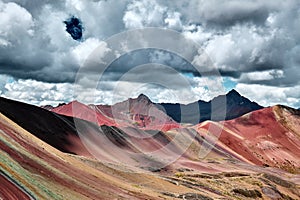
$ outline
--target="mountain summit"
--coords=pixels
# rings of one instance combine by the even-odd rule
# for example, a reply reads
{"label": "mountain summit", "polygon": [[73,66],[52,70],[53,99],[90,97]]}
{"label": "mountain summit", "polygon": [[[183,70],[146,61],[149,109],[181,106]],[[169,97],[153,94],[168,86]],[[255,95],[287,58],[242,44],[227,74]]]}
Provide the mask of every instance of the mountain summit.
{"label": "mountain summit", "polygon": [[151,99],[150,101],[149,97],[142,93],[143,94],[140,94],[137,98],[137,100],[141,101],[139,100],[145,100],[149,102],[151,102]]}
{"label": "mountain summit", "polygon": [[[211,101],[210,102],[212,103],[217,102],[223,99],[226,103],[226,107],[222,109],[226,109],[226,120],[231,119],[235,119],[233,118],[239,117],[249,112],[251,112],[262,108],[264,108],[255,102],[251,101],[247,98],[241,95],[235,90],[234,89],[230,91],[225,95],[221,95],[215,98]],[[216,119],[211,119],[214,120],[223,120],[220,118],[216,117]]]}
{"label": "mountain summit", "polygon": [[[114,125],[116,120],[124,126],[138,125],[144,128],[152,128],[160,126],[164,123],[169,125],[164,129],[166,130],[173,127],[178,127],[178,123],[182,123],[197,124],[206,120],[219,121],[234,119],[247,113],[253,111],[263,108],[263,107],[256,103],[241,95],[235,90],[233,89],[225,95],[221,95],[214,98],[211,101],[207,102],[201,100],[186,105],[177,103],[178,104],[164,103],[153,103],[145,94],[141,94],[136,98],[130,98],[122,102],[117,103],[113,105],[91,105],[87,106],[78,102],[74,103],[81,105],[76,107],[78,109],[72,110],[74,102],[56,107],[48,110],[64,115],[76,117],[90,121],[95,122],[100,125]],[[94,117],[96,112],[97,118]]]}
{"label": "mountain summit", "polygon": [[[263,107],[256,103],[251,101],[245,97],[240,95],[237,91],[233,89],[233,90],[229,91],[226,95],[222,95],[218,96],[211,100],[212,101],[207,102],[200,100],[196,102],[185,105],[183,104],[176,104],[164,103],[160,104],[165,110],[168,115],[178,122],[196,124],[208,120],[219,121],[233,119],[237,117],[241,116],[249,112],[257,110],[263,108]],[[181,111],[185,111],[184,113]]]}
{"label": "mountain summit", "polygon": [[227,94],[227,96],[230,95],[235,95],[242,96],[234,89],[230,90]]}
{"label": "mountain summit", "polygon": [[[187,199],[203,199],[247,199],[239,194],[252,194],[269,197],[268,199],[283,199],[281,194],[286,195],[287,199],[299,199],[300,194],[297,187],[300,167],[300,112],[292,108],[277,106],[261,109],[235,119],[226,121],[224,123],[208,121],[192,126],[176,126],[175,122],[169,121],[159,122],[165,119],[165,112],[159,112],[154,104],[146,104],[149,108],[147,113],[141,114],[140,106],[144,101],[139,102],[135,99],[131,99],[134,103],[128,107],[120,107],[120,112],[115,114],[124,124],[113,126],[104,125],[100,127],[94,123],[57,114],[38,107],[6,99],[0,97],[0,154],[1,162],[0,187],[0,196],[7,195],[2,199],[61,199],[108,199],[173,199],[173,197],[188,197]],[[65,113],[88,119],[93,108],[74,101],[66,105],[62,105],[60,111],[71,111]],[[227,187],[221,187],[215,183],[221,181]],[[241,95],[242,106],[248,103]],[[168,187],[162,187],[158,190],[158,183]],[[205,183],[205,187],[201,186],[200,191],[198,185]],[[214,198],[203,196],[207,193]],[[24,187],[19,187],[19,183],[24,183]],[[217,98],[222,100],[226,95]],[[122,197],[118,191],[124,192]],[[231,188],[238,188],[235,192]],[[241,185],[241,176],[243,181]]]}

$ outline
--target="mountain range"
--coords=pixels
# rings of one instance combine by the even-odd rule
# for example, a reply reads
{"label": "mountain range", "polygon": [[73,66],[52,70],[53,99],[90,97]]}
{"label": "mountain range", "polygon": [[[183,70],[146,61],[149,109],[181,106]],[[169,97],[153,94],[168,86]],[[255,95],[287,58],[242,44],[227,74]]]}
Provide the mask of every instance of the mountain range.
{"label": "mountain range", "polygon": [[160,104],[165,110],[168,115],[178,122],[185,123],[189,123],[196,124],[208,120],[218,121],[223,120],[233,119],[242,115],[249,112],[263,108],[263,107],[259,105],[255,102],[253,102],[246,98],[240,95],[237,91],[233,89],[225,95],[221,95],[216,97],[208,102],[200,100],[196,102],[185,105],[180,104],[176,104],[164,103]]}
{"label": "mountain range", "polygon": [[[144,94],[139,95],[137,98],[131,98],[127,100],[110,106],[108,105],[85,105],[77,101],[74,101],[67,104],[61,104],[56,107],[48,106],[44,106],[45,109],[64,115],[71,116],[91,121],[100,125],[113,125],[128,126],[135,125],[142,128],[168,130],[175,127],[178,127],[180,123],[185,123],[194,125],[207,120],[218,121],[233,119],[255,110],[262,109],[263,107],[240,95],[236,90],[232,90],[225,95],[220,95],[208,102],[200,100],[196,102],[188,104],[154,103]],[[165,127],[158,127],[162,125]]]}
{"label": "mountain range", "polygon": [[[186,105],[161,103],[153,103],[144,95],[112,105],[88,105],[75,101],[55,107],[47,106],[42,108],[0,97],[0,198],[5,199],[210,199],[300,199],[300,114],[299,110],[280,105],[264,108],[233,91],[207,102],[201,101]],[[195,105],[200,110],[193,110]]]}

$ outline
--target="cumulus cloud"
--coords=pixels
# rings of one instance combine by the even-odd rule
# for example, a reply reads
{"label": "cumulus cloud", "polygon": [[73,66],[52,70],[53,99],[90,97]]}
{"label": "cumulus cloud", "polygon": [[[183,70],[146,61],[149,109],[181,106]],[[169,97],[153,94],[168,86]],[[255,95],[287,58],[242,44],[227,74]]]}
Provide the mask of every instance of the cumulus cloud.
{"label": "cumulus cloud", "polygon": [[[30,1],[16,0],[0,0],[0,69],[1,79],[0,88],[2,94],[16,96],[10,84],[17,84],[28,89],[26,79],[46,87],[54,83],[70,85],[74,82],[78,71],[83,65],[88,57],[97,47],[102,57],[108,52],[117,55],[122,51],[111,51],[106,45],[105,40],[123,31],[146,27],[158,27],[179,31],[184,37],[196,42],[204,51],[198,51],[199,55],[194,55],[192,51],[181,41],[168,42],[170,38],[162,38],[158,35],[153,34],[148,42],[167,44],[186,53],[189,57],[193,57],[193,64],[201,66],[201,72],[209,72],[212,65],[217,68],[222,76],[230,77],[238,83],[237,87],[242,93],[253,87],[261,87],[261,93],[253,96],[265,105],[266,97],[271,95],[268,89],[273,89],[285,94],[276,101],[283,103],[286,97],[288,105],[298,105],[292,92],[293,89],[299,89],[300,39],[300,3],[296,0],[288,0],[283,2],[251,0],[245,1],[231,0],[227,1],[217,0],[206,1],[202,0],[177,1],[165,0],[126,0],[116,3],[112,1],[95,1],[72,0],[55,1],[47,0],[43,1],[35,0]],[[156,63],[170,66],[181,73],[192,73],[195,78],[189,82],[194,84],[192,88],[206,99],[217,94],[214,90],[209,94],[202,83],[205,76],[215,76],[220,74],[200,73],[189,63],[172,52],[164,51],[160,49],[144,50],[129,53],[116,60],[109,69],[105,81],[104,91],[108,95],[116,81],[133,68],[137,66],[149,63]],[[64,22],[73,16],[77,18],[83,23],[84,31],[80,40],[74,40],[66,30]],[[163,95],[154,95],[154,91],[166,94],[161,88],[147,87],[159,102],[163,99]],[[139,79],[126,80],[126,84],[142,84],[144,75]],[[87,76],[83,81],[88,85],[91,79]],[[7,80],[11,76],[16,80],[12,83]],[[143,37],[137,37],[128,41],[139,40]],[[36,92],[37,96],[44,93]],[[169,79],[175,79],[169,74]],[[102,101],[108,101],[103,96]],[[124,48],[129,47],[122,43]],[[56,87],[50,90],[56,91]],[[157,78],[162,77],[156,74]]]}
{"label": "cumulus cloud", "polygon": [[256,84],[252,85],[251,85],[240,83],[241,84],[237,84],[236,89],[239,93],[243,95],[248,97],[250,99],[259,103],[264,106],[276,105],[278,104],[291,106],[296,108],[300,108],[300,92],[300,86],[286,87],[280,87],[261,85]]}
{"label": "cumulus cloud", "polygon": [[251,21],[255,23],[264,23],[264,22],[268,16],[268,12],[275,11],[284,3],[269,1],[263,1],[255,0],[242,2],[237,0],[224,1],[220,0],[215,0],[209,1],[201,0],[196,8],[198,10],[193,14],[200,14],[199,18],[201,22],[208,23],[215,23],[222,26],[227,25],[231,25],[240,22],[247,21]]}
{"label": "cumulus cloud", "polygon": [[[261,73],[265,75],[271,71],[280,72],[280,75],[269,77],[260,77],[262,84],[278,86],[291,86],[299,83],[299,76],[295,75],[299,64],[299,60],[295,53],[299,51],[299,34],[295,26],[299,24],[299,3],[295,1],[288,1],[283,5],[279,6],[272,3],[260,3],[255,1],[251,1],[251,6],[246,9],[253,8],[253,12],[258,8],[262,10],[266,17],[262,17],[263,21],[254,19],[254,14],[252,11],[248,13],[242,9],[242,14],[247,14],[247,17],[243,17],[242,22],[236,15],[235,11],[231,12],[226,12],[227,9],[233,10],[241,6],[247,5],[249,2],[243,4],[236,1],[229,1],[227,5],[211,7],[217,9],[215,12],[207,12],[207,15],[213,15],[214,16],[204,18],[204,24],[195,26],[186,30],[184,33],[187,37],[193,38],[200,42],[205,51],[209,56],[214,64],[220,70],[221,74],[237,78],[242,82],[257,83],[258,80],[253,80],[253,78],[249,78],[249,73]],[[227,20],[226,15],[230,15],[230,19],[236,19],[234,23],[224,23],[218,24],[215,20],[211,21],[216,16],[221,16],[222,12],[226,17],[215,18],[221,20]],[[195,58],[195,62],[204,62],[200,55]],[[204,8],[207,4],[214,5],[215,0],[209,3],[207,1],[203,6]],[[194,27],[201,27],[200,29]]]}
{"label": "cumulus cloud", "polygon": [[[89,38],[87,39],[78,45],[74,47],[71,49],[71,53],[74,59],[76,59],[78,64],[82,67],[85,61],[94,50],[100,47],[100,48],[104,50],[103,53],[104,55],[104,53],[109,50],[106,47],[106,46],[105,42],[98,40],[100,39],[94,38]],[[98,50],[99,54],[99,57],[101,57],[101,54]]]}
{"label": "cumulus cloud", "polygon": [[[141,28],[145,25],[149,24],[149,22],[155,24],[155,23],[160,24],[162,21],[162,13],[164,12],[164,8],[157,6],[157,4],[153,1],[149,1],[146,0],[142,1],[135,1],[131,3],[127,6],[127,9],[125,14],[123,18],[124,23],[127,28]],[[153,8],[148,10],[144,4],[148,4],[148,6]]]}
{"label": "cumulus cloud", "polygon": [[[68,0],[58,3],[34,1],[32,3],[21,1],[14,3],[1,3],[3,18],[8,20],[2,20],[2,27],[11,27],[22,30],[15,34],[16,30],[3,30],[1,41],[3,53],[2,63],[2,73],[12,73],[16,76],[24,79],[26,75],[34,79],[58,82],[73,81],[74,73],[81,65],[75,60],[82,60],[77,54],[75,59],[71,51],[81,44],[73,40],[65,30],[63,22],[71,16],[75,16],[82,21],[85,31],[82,39],[87,40],[92,38],[102,40],[112,35],[128,29],[153,26],[170,28],[181,31],[186,37],[194,40],[201,45],[222,74],[236,77],[245,72],[270,70],[274,69],[285,69],[292,65],[297,65],[299,60],[296,55],[300,51],[296,44],[299,39],[299,35],[296,28],[298,24],[299,15],[295,8],[298,3],[292,0],[288,0],[285,4],[281,3],[254,1],[241,2],[234,0],[224,2],[218,0],[208,1],[191,1],[185,2],[137,0],[126,1],[116,4],[110,1],[95,1],[89,2],[77,0]],[[54,71],[64,74],[64,76],[53,76],[50,71]],[[20,70],[7,70],[11,65]],[[20,59],[12,58],[12,54],[18,54]],[[9,15],[10,13],[17,13],[18,18]],[[7,48],[12,42],[16,48]],[[291,84],[288,78],[282,84]],[[147,61],[147,55],[140,59]],[[26,69],[26,73],[21,69]],[[96,46],[90,43],[92,47]]]}
{"label": "cumulus cloud", "polygon": [[[1,40],[0,47],[0,55],[1,71],[16,70],[21,70],[26,67],[28,71],[44,67],[49,61],[47,53],[41,49],[41,51],[36,51],[34,47],[38,47],[38,42],[33,41],[35,34],[34,25],[34,21],[31,14],[27,10],[20,6],[14,3],[6,3],[0,2],[0,19],[1,17],[0,26],[1,26],[0,35]],[[27,45],[28,49],[21,48]],[[44,57],[46,59],[41,60],[40,57]],[[38,41],[42,38],[37,38]]]}
{"label": "cumulus cloud", "polygon": [[[54,32],[54,30],[39,27],[38,23],[26,9],[15,3],[0,3],[1,15],[1,23],[1,27],[7,27],[3,29],[1,28],[0,38],[8,44],[0,47],[0,62],[1,64],[0,73],[11,74],[19,78],[25,78],[29,77],[37,79],[44,78],[37,75],[37,74],[46,68],[52,66],[56,58],[55,56],[57,52],[55,46],[51,46],[51,40],[44,31],[48,33]],[[57,26],[57,35],[57,39],[59,35],[59,26]],[[61,44],[59,40],[56,40],[57,44]],[[53,78],[53,74],[47,74]],[[63,38],[59,39],[63,41]]]}
{"label": "cumulus cloud", "polygon": [[[82,60],[86,58],[86,52],[80,51],[84,54],[74,54],[74,50],[82,48],[84,42],[85,48],[89,49],[97,47],[98,41],[113,34],[118,33],[122,28],[122,12],[119,13],[123,3],[120,3],[116,9],[114,4],[103,1],[89,2],[68,0],[63,3],[52,3],[52,1],[48,1],[32,3],[24,2],[7,2],[9,3],[0,2],[1,29],[0,34],[0,65],[1,63],[0,73],[12,75],[17,78],[31,78],[39,81],[54,82],[70,82],[74,81],[76,72],[82,63]],[[64,22],[72,16],[77,16],[84,24],[85,30],[82,43],[78,41],[75,41],[67,31]],[[120,20],[119,24],[115,27],[117,23],[111,23],[111,16],[113,16]],[[107,15],[98,15],[105,12],[111,14]]]}
{"label": "cumulus cloud", "polygon": [[280,79],[284,77],[284,72],[281,70],[276,70],[272,69],[274,70],[270,70],[259,72],[255,72],[243,73],[241,76],[239,81],[242,82],[252,82],[254,83],[268,81],[276,79]]}
{"label": "cumulus cloud", "polygon": [[34,80],[27,79],[27,80],[20,79],[16,80],[12,79],[4,84],[4,88],[2,96],[17,100],[22,99],[22,101],[32,104],[41,105],[48,105],[46,104],[56,105],[60,103],[65,101],[69,101],[73,99],[72,85],[68,83],[60,83],[58,84],[41,82]]}

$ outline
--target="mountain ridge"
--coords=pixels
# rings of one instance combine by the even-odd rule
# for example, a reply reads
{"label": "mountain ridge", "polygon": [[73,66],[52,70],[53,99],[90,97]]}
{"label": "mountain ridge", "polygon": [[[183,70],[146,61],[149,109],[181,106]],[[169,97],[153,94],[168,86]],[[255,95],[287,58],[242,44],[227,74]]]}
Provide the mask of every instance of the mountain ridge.
{"label": "mountain ridge", "polygon": [[[289,199],[297,199],[300,195],[298,188],[300,183],[299,175],[300,159],[300,114],[297,110],[283,106],[275,106],[253,111],[235,119],[221,122],[206,121],[196,125],[175,128],[169,131],[146,130],[142,127],[135,126],[131,127],[99,126],[94,123],[72,117],[65,116],[31,105],[7,99],[0,98],[0,168],[4,175],[19,185],[35,199],[85,199],[118,199],[173,199],[178,196],[185,197],[211,199],[246,199],[235,192],[240,190],[242,194],[252,192],[261,196],[265,199],[271,199],[276,195],[280,200],[283,195]],[[0,183],[0,191],[14,190],[19,196],[22,191],[12,185],[9,189],[5,183]],[[12,198],[4,195],[4,199]]]}
{"label": "mountain ridge", "polygon": [[[198,100],[189,104],[171,103],[154,103],[145,94],[141,94],[136,98],[130,98],[124,101],[116,103],[112,105],[98,105],[90,104],[87,106],[101,115],[99,125],[106,124],[101,122],[101,118],[105,118],[105,121],[110,121],[111,123],[105,125],[113,125],[113,119],[121,119],[133,124],[146,127],[147,124],[153,123],[157,125],[161,121],[170,121],[173,127],[178,127],[172,120],[177,123],[181,123],[196,124],[207,120],[220,121],[233,119],[249,112],[263,108],[263,107],[256,103],[241,95],[235,90],[233,89],[226,94],[218,96],[209,101]],[[53,108],[45,106],[43,107],[51,111],[70,116],[73,116],[68,107],[67,111],[61,108],[70,104],[60,104],[60,106]],[[75,116],[84,119],[88,119],[77,114]],[[154,118],[160,120],[153,122]],[[148,115],[150,110],[152,115]],[[144,123],[146,118],[148,122]],[[75,102],[79,103],[76,100],[72,102]],[[160,112],[159,116],[156,115]],[[93,120],[94,123],[97,120]],[[80,104],[86,105],[82,103]]]}
{"label": "mountain ridge", "polygon": [[[201,100],[188,104],[177,104],[163,103],[161,104],[164,108],[169,116],[173,118],[175,121],[179,122],[195,124],[208,120],[219,121],[225,120],[229,120],[243,115],[249,112],[263,108],[263,106],[261,106],[255,102],[251,101],[247,98],[241,95],[234,89],[224,95],[220,95],[207,102]],[[187,115],[182,114],[181,109],[186,110]],[[219,111],[220,115],[217,114]],[[181,119],[183,115],[183,119]]]}

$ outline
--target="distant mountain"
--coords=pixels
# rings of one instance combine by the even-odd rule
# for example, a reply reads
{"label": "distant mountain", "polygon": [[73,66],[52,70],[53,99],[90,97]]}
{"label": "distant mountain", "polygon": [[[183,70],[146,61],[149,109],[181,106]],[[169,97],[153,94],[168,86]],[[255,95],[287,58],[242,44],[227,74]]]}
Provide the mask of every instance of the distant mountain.
{"label": "distant mountain", "polygon": [[39,106],[42,108],[47,110],[51,110],[54,109],[54,106],[50,105],[42,105],[44,106]]}
{"label": "distant mountain", "polygon": [[[172,199],[200,199],[245,199],[250,196],[256,199],[263,195],[268,199],[299,199],[300,193],[297,187],[299,183],[300,151],[300,111],[283,106],[274,106],[248,113],[235,119],[222,122],[205,121],[194,126],[182,126],[171,131],[144,130],[144,126],[127,127],[103,126],[99,127],[94,123],[57,114],[42,108],[11,100],[0,98],[0,196],[4,199]],[[171,119],[159,109],[146,96],[142,95],[137,98],[128,100],[112,106],[111,115],[116,111],[115,117],[119,113],[125,116],[137,115],[137,120],[141,115],[158,117],[154,122],[158,119]],[[90,110],[98,106],[92,105],[88,106],[75,101],[59,108],[66,114],[80,114],[86,112],[83,117],[90,116]],[[109,113],[110,106],[105,106],[105,112]],[[227,187],[220,187],[219,181]],[[229,107],[235,111],[236,106]],[[237,94],[231,93],[238,99]],[[140,119],[146,123],[145,118]],[[221,97],[215,99],[217,106],[217,100]],[[124,108],[126,112],[122,113]],[[244,100],[241,105],[245,104]]]}
{"label": "distant mountain", "polygon": [[233,119],[237,117],[241,116],[249,112],[257,110],[263,108],[263,107],[256,103],[251,101],[245,97],[241,96],[236,90],[232,90],[225,95],[221,95],[215,98],[208,102],[202,101],[200,100],[196,102],[185,105],[184,104],[180,104],[162,103],[160,104],[168,115],[178,122],[196,124],[208,120],[218,121],[225,120]]}
{"label": "distant mountain", "polygon": [[154,129],[166,131],[174,128],[178,128],[180,125],[155,105],[148,97],[142,94],[135,98],[131,98],[125,101],[117,103],[111,106],[107,105],[94,105],[92,104],[88,105],[75,101],[50,109],[49,110],[56,113],[63,115],[70,116],[89,121],[94,123],[98,125],[102,125],[124,127],[136,127],[148,130],[149,129],[154,130]]}
{"label": "distant mountain", "polygon": [[85,105],[77,101],[74,101],[67,104],[61,104],[55,108],[48,106],[42,108],[44,108],[62,115],[71,116],[90,121],[99,125],[118,126],[133,126],[146,129],[158,129],[164,131],[179,127],[179,123],[185,123],[196,124],[208,120],[218,121],[234,119],[243,115],[243,114],[263,108],[263,107],[240,95],[236,90],[232,90],[225,95],[221,95],[207,102],[201,100],[186,105],[177,103],[176,104],[168,103],[153,103],[146,95],[142,94],[135,98],[130,98],[122,102],[117,103],[113,105]]}
{"label": "distant mountain", "polygon": [[137,98],[130,98],[127,100],[110,106],[110,115],[109,110],[106,106],[104,109],[102,105],[98,105],[97,108],[102,111],[106,111],[105,113],[114,119],[116,119],[119,123],[123,121],[126,124],[137,126],[137,127],[147,129],[156,129],[166,131],[172,128],[178,128],[179,124],[176,122],[169,116],[164,112],[144,94],[140,94]]}
{"label": "distant mountain", "polygon": [[75,100],[67,104],[61,104],[61,106],[56,107],[50,110],[51,111],[62,115],[79,118],[79,119],[83,119],[94,123],[98,125],[105,125],[112,126],[116,125],[113,119],[100,112],[99,113],[97,109],[94,109],[86,105]]}

